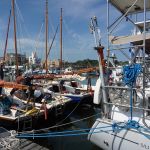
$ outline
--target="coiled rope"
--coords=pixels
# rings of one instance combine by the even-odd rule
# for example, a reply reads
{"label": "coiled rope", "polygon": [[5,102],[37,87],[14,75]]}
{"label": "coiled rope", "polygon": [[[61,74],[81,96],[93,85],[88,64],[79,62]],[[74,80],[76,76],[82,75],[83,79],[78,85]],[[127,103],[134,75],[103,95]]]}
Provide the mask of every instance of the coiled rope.
{"label": "coiled rope", "polygon": [[127,121],[129,122],[125,123],[121,126],[117,123],[113,123],[112,127],[113,129],[113,131],[118,131],[123,128],[129,128],[127,129],[131,128],[138,129],[140,126],[138,122],[133,120],[132,121],[133,113],[133,88],[135,84],[137,77],[142,71],[142,66],[139,64],[131,64],[133,65],[125,66],[123,68],[123,80],[124,84],[130,87],[130,107],[131,119]]}
{"label": "coiled rope", "polygon": [[138,75],[141,73],[142,69],[141,65],[139,64],[131,64],[133,65],[125,66],[123,68],[123,81],[125,84],[126,85],[130,87],[133,87],[134,84]]}

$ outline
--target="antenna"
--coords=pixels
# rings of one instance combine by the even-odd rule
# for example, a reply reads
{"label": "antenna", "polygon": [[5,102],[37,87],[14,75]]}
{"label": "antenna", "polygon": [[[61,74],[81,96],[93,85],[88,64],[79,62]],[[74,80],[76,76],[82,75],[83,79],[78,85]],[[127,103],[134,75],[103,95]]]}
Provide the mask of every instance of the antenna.
{"label": "antenna", "polygon": [[98,17],[94,16],[91,18],[90,25],[90,30],[93,35],[94,35],[95,45],[96,47],[101,46],[101,35],[97,20],[97,18]]}

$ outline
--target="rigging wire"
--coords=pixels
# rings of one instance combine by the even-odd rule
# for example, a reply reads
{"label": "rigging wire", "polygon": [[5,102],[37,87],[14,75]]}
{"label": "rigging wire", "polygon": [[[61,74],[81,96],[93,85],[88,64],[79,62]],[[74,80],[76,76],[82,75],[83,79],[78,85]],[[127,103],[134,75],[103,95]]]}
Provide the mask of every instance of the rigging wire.
{"label": "rigging wire", "polygon": [[[23,25],[22,28],[24,28],[24,30],[26,34],[28,39],[31,39],[32,36],[31,35],[28,31],[26,25],[25,26],[25,21],[20,9],[18,3],[17,5],[17,1],[15,1],[15,4],[18,11],[19,17],[21,18],[20,22],[21,20]],[[33,50],[34,48],[32,44],[31,43],[30,45],[32,48]]]}
{"label": "rigging wire", "polygon": [[71,115],[77,108],[81,102],[82,101],[79,101],[75,108],[62,120],[55,125],[58,125],[63,122],[68,118],[71,116]]}
{"label": "rigging wire", "polygon": [[22,50],[21,52],[22,47],[24,47],[23,43],[21,46],[21,40],[23,37],[23,30],[21,24],[22,21],[23,23],[23,17],[20,10],[18,5],[16,1],[17,0],[15,0],[15,4],[16,10],[15,8],[16,12],[16,17],[17,17],[16,21],[17,27],[19,30],[17,30],[17,34],[18,36],[17,35],[18,39],[17,37],[18,46],[21,54]]}
{"label": "rigging wire", "polygon": [[35,50],[37,51],[39,43],[38,40],[39,42],[40,38],[43,28],[44,24],[44,19],[41,25],[40,30],[37,36],[35,43]]}
{"label": "rigging wire", "polygon": [[[52,25],[52,21],[50,21],[50,25],[52,29],[52,34],[56,33],[55,32],[55,28],[53,24]],[[51,16],[49,15],[50,20],[52,20]]]}
{"label": "rigging wire", "polygon": [[[38,130],[34,130],[34,133],[36,132],[45,131],[56,128],[65,126],[71,124],[78,122],[80,122],[84,120],[88,120],[88,119],[99,115],[102,113],[98,113],[90,116],[86,117],[85,117],[81,119],[80,119],[70,122],[58,125],[56,125],[46,128]],[[24,133],[28,133],[33,132],[33,131],[27,131],[25,132],[18,132],[18,134]]]}
{"label": "rigging wire", "polygon": [[[18,44],[18,49],[20,52],[21,54],[21,42],[20,42],[22,31],[21,25],[21,21],[18,19],[20,19],[19,16],[20,18],[18,9],[16,9],[15,8],[16,14],[16,28],[20,30],[17,30],[17,44],[18,42],[17,46]],[[17,4],[15,0],[15,4],[16,8],[17,8]]]}
{"label": "rigging wire", "polygon": [[[48,29],[49,27],[48,32],[48,36],[50,35],[54,35],[53,37],[54,37],[52,40],[52,42],[51,42],[51,38],[49,37],[47,38],[50,39],[48,42],[48,45],[50,45],[50,48],[48,49],[51,49],[52,46],[54,41],[53,41],[55,38],[55,36],[54,38],[55,34],[57,31],[55,31],[59,29],[54,30],[56,29],[55,28],[52,22],[52,19],[52,18],[49,14],[48,16],[50,19],[48,20]],[[55,55],[58,56],[58,53]],[[49,33],[52,32],[52,34]],[[50,22],[49,20],[50,20],[51,20]],[[51,29],[53,30],[50,30]],[[55,41],[56,41],[57,40],[55,40]],[[51,50],[49,50],[49,51],[50,51]],[[55,51],[54,50],[54,52],[55,52]],[[47,56],[48,58],[48,55]]]}
{"label": "rigging wire", "polygon": [[57,26],[56,30],[51,43],[47,54],[47,59],[50,53],[50,51],[53,45],[53,43],[55,39],[58,29],[59,26]]}
{"label": "rigging wire", "polygon": [[7,49],[8,45],[7,47],[8,43],[8,40],[10,27],[11,20],[12,12],[10,8],[10,13],[8,22],[7,31],[6,37],[4,50],[3,59],[5,62]]}

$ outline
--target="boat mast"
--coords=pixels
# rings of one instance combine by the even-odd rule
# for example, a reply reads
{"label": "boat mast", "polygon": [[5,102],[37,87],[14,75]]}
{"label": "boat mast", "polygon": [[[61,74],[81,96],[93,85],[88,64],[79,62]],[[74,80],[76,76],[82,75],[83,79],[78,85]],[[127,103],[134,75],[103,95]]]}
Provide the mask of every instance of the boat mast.
{"label": "boat mast", "polygon": [[12,13],[14,20],[14,42],[15,52],[16,66],[16,76],[20,75],[19,74],[18,69],[18,59],[17,46],[17,42],[16,29],[16,22],[15,11],[14,0],[12,0]]}
{"label": "boat mast", "polygon": [[46,61],[45,59],[45,65],[46,73],[48,73],[48,67],[47,60],[48,46],[48,0],[46,0],[46,6],[45,19],[45,27],[46,29],[45,34],[46,38],[45,36],[46,40],[46,41],[45,45],[46,43],[45,48],[46,48],[45,51],[46,49],[45,53],[45,57]]}
{"label": "boat mast", "polygon": [[62,72],[62,7],[61,9],[60,22],[60,68]]}
{"label": "boat mast", "polygon": [[5,44],[4,52],[3,57],[3,61],[5,61],[6,57],[6,53],[8,41],[8,37],[10,25],[11,15],[11,9],[10,12],[8,23],[7,32]]}
{"label": "boat mast", "polygon": [[109,113],[109,110],[108,105],[105,104],[108,102],[108,97],[105,86],[105,78],[104,80],[105,74],[104,76],[105,68],[104,56],[103,51],[104,47],[101,44],[101,37],[100,30],[98,24],[97,19],[95,16],[91,18],[91,22],[90,26],[91,32],[94,36],[95,41],[95,45],[94,49],[97,50],[99,62],[99,67],[100,75],[102,90],[103,98],[104,106],[103,104],[104,112],[105,117],[108,117]]}

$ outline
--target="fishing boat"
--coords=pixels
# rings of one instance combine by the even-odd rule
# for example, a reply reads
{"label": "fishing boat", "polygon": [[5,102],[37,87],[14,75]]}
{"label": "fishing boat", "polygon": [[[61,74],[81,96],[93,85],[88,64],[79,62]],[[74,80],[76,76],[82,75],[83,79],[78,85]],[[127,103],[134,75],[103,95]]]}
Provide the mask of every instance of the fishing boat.
{"label": "fishing boat", "polygon": [[[95,49],[97,50],[99,58],[99,62],[100,76],[97,82],[96,86],[96,90],[94,94],[94,104],[100,104],[101,108],[101,117],[96,120],[90,131],[88,135],[88,140],[95,144],[99,147],[106,150],[114,149],[115,150],[122,149],[120,150],[132,149],[141,150],[150,148],[150,113],[149,88],[149,57],[150,49],[149,44],[150,40],[149,33],[149,21],[146,16],[148,14],[150,7],[150,1],[144,0],[141,1],[137,0],[126,0],[122,1],[110,0],[107,2],[108,22],[109,24],[110,18],[110,4],[116,8],[121,12],[121,16],[114,22],[107,27],[108,31],[108,54],[107,65],[104,62],[103,52],[104,48],[101,44],[101,40],[99,34],[99,29],[96,17],[91,18],[91,27],[92,31],[95,36],[96,45]],[[121,36],[110,36],[124,18],[124,17],[129,21],[135,25],[135,33],[131,35]],[[126,57],[130,58],[128,64],[121,66],[115,65],[114,67],[109,60],[110,56],[110,50],[120,50],[124,54],[125,49],[129,49],[129,53]],[[137,22],[139,14],[143,16],[143,21]],[[120,74],[116,74],[116,70],[119,66],[122,70]],[[135,16],[136,20],[134,20],[129,16]]]}

